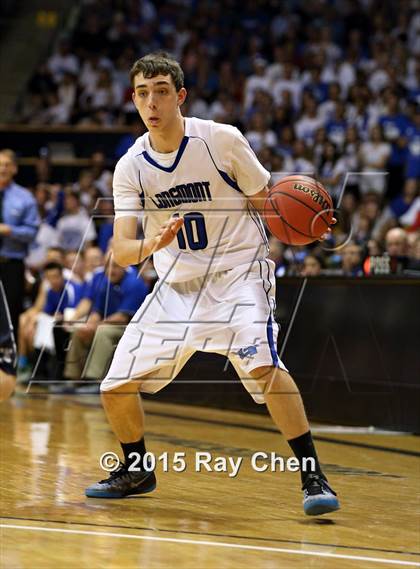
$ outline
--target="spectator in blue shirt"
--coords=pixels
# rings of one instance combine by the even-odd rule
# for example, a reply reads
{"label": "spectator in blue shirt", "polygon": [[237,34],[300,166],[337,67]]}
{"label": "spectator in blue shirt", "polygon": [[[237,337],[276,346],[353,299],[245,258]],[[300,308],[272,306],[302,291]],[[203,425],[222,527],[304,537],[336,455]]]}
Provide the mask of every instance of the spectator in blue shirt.
{"label": "spectator in blue shirt", "polygon": [[[67,337],[63,330],[61,323],[63,319],[66,308],[75,308],[80,299],[82,291],[82,285],[65,278],[62,265],[55,261],[51,261],[44,266],[43,273],[45,280],[44,291],[41,296],[45,298],[41,309],[33,313],[33,331],[32,328],[32,316],[26,319],[19,338],[19,348],[20,350],[18,363],[19,367],[19,376],[20,380],[26,380],[31,368],[30,361],[34,346],[35,331],[39,324],[38,319],[40,314],[44,313],[54,317],[54,321],[60,322],[57,329],[53,330],[55,341],[56,354],[64,353],[64,349]],[[29,328],[28,332],[25,327]]]}
{"label": "spectator in blue shirt", "polygon": [[0,276],[4,286],[14,329],[17,337],[18,331],[19,315],[23,309],[24,285],[24,260],[28,252],[28,246],[35,238],[40,221],[36,200],[29,191],[17,184],[13,180],[18,171],[16,154],[12,150],[4,149],[0,151]]}
{"label": "spectator in blue shirt", "polygon": [[392,150],[388,165],[389,174],[388,179],[388,197],[392,197],[400,193],[403,184],[404,174],[404,169],[407,153],[407,141],[405,136],[409,121],[407,116],[399,112],[399,98],[392,92],[388,97],[387,113],[379,118],[379,123],[383,130],[385,140],[392,144]]}
{"label": "spectator in blue shirt", "polygon": [[414,118],[414,122],[409,125],[406,130],[405,135],[407,139],[407,151],[405,177],[409,179],[420,179],[420,108],[417,108]]}
{"label": "spectator in blue shirt", "polygon": [[[110,262],[105,278],[102,279],[93,299],[92,311],[85,325],[79,328],[73,333],[71,345],[67,354],[64,375],[65,379],[76,381],[83,377],[87,379],[96,381],[102,379],[106,372],[117,344],[124,331],[125,327],[141,305],[148,293],[148,288],[142,278],[131,270],[124,269],[114,263]],[[94,384],[94,389],[99,389],[98,385]]]}

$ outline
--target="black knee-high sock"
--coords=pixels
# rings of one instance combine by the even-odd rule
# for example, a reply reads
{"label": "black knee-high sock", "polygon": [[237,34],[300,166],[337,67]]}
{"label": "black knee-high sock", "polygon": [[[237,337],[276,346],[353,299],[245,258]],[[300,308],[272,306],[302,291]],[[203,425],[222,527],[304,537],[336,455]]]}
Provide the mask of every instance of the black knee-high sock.
{"label": "black knee-high sock", "polygon": [[[321,469],[313,441],[312,436],[310,431],[309,431],[300,436],[287,441],[296,457],[299,460],[302,483],[303,485],[310,474],[317,474],[326,479],[326,478]],[[306,473],[302,467],[304,458],[314,458],[315,470],[311,469],[311,462],[306,461]]]}
{"label": "black knee-high sock", "polygon": [[[124,443],[120,442],[124,455],[124,463],[127,468],[136,461],[135,468],[139,470],[143,470],[143,458],[146,452],[145,446],[144,437],[139,440],[139,441],[131,443]],[[135,455],[130,457],[130,453],[135,453]]]}

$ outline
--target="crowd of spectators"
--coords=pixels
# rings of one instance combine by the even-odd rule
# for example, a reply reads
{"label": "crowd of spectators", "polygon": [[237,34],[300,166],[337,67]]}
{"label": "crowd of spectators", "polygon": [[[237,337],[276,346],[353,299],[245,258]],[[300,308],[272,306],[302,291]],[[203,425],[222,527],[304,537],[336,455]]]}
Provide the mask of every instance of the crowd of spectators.
{"label": "crowd of spectators", "polygon": [[[233,124],[243,132],[262,163],[271,171],[273,184],[289,173],[303,173],[318,178],[333,196],[338,221],[328,242],[290,248],[270,237],[271,257],[276,262],[277,277],[332,275],[355,277],[377,274],[419,274],[420,266],[420,111],[420,16],[415,1],[371,0],[338,0],[327,2],[316,0],[263,1],[253,0],[195,1],[83,0],[73,32],[61,37],[49,58],[44,61],[30,81],[20,112],[21,122],[46,125],[68,124],[104,126],[133,125],[132,132],[119,141],[112,156],[97,152],[92,156],[92,167],[81,171],[74,183],[63,185],[55,183],[47,172],[33,189],[42,222],[26,263],[34,282],[39,274],[50,283],[50,297],[67,282],[74,281],[74,302],[68,305],[88,320],[75,343],[79,356],[93,338],[98,321],[105,319],[85,290],[93,271],[106,269],[89,266],[88,257],[94,255],[103,268],[112,235],[112,168],[105,164],[115,162],[143,130],[132,103],[129,70],[136,58],[160,48],[174,54],[183,67],[188,95],[183,114]],[[33,311],[48,312],[46,293],[41,285],[35,303],[22,315],[21,364],[26,366],[27,345],[34,345]],[[128,278],[126,273],[117,276],[108,268],[108,289]],[[145,273],[153,280],[153,268],[148,266]],[[66,368],[70,375],[75,373],[71,365]]]}
{"label": "crowd of spectators", "polygon": [[[222,2],[178,0],[162,2],[130,0],[85,0],[80,3],[79,16],[72,33],[60,38],[53,53],[40,67],[30,82],[21,114],[23,122],[54,124],[134,125],[134,131],[121,140],[110,159],[118,159],[141,132],[140,121],[132,104],[129,71],[136,58],[154,50],[166,49],[182,62],[188,95],[183,114],[235,124],[244,133],[263,164],[273,173],[273,184],[288,173],[305,173],[313,175],[323,183],[340,207],[333,245],[337,246],[350,238],[364,249],[370,243],[381,249],[387,229],[399,225],[413,232],[420,226],[420,199],[417,194],[420,168],[420,17],[414,0],[403,2],[368,0],[321,2],[314,0]],[[88,210],[99,196],[110,196],[111,171],[100,176],[84,171],[74,186],[80,197],[80,205],[75,194],[65,200],[67,219],[57,229],[69,237],[82,214],[84,205]],[[323,260],[327,267],[336,265],[337,256],[323,252]]]}

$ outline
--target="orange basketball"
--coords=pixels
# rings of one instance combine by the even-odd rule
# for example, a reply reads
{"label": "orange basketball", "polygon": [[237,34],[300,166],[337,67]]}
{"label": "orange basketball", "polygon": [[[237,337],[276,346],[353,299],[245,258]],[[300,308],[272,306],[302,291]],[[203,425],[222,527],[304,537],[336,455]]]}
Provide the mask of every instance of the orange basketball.
{"label": "orange basketball", "polygon": [[331,197],[321,183],[310,177],[299,175],[286,176],[270,189],[264,205],[264,215],[269,231],[282,242],[289,245],[305,245],[317,240],[326,232],[332,221],[333,215],[333,205]]}

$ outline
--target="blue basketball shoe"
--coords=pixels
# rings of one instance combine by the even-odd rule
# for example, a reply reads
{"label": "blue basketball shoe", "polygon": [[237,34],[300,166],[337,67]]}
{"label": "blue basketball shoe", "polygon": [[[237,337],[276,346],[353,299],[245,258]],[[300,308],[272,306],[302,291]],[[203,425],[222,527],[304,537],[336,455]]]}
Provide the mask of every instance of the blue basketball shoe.
{"label": "blue basketball shoe", "polygon": [[124,464],[120,464],[117,470],[111,473],[108,479],[102,480],[88,487],[85,491],[85,496],[93,498],[123,498],[130,495],[137,495],[152,492],[156,487],[156,478],[153,471],[149,472],[138,471],[136,472],[129,471]]}
{"label": "blue basketball shoe", "polygon": [[324,478],[315,474],[308,475],[308,477],[302,487],[304,496],[303,501],[303,506],[305,514],[313,516],[332,512],[340,509],[339,502],[335,493]]}

